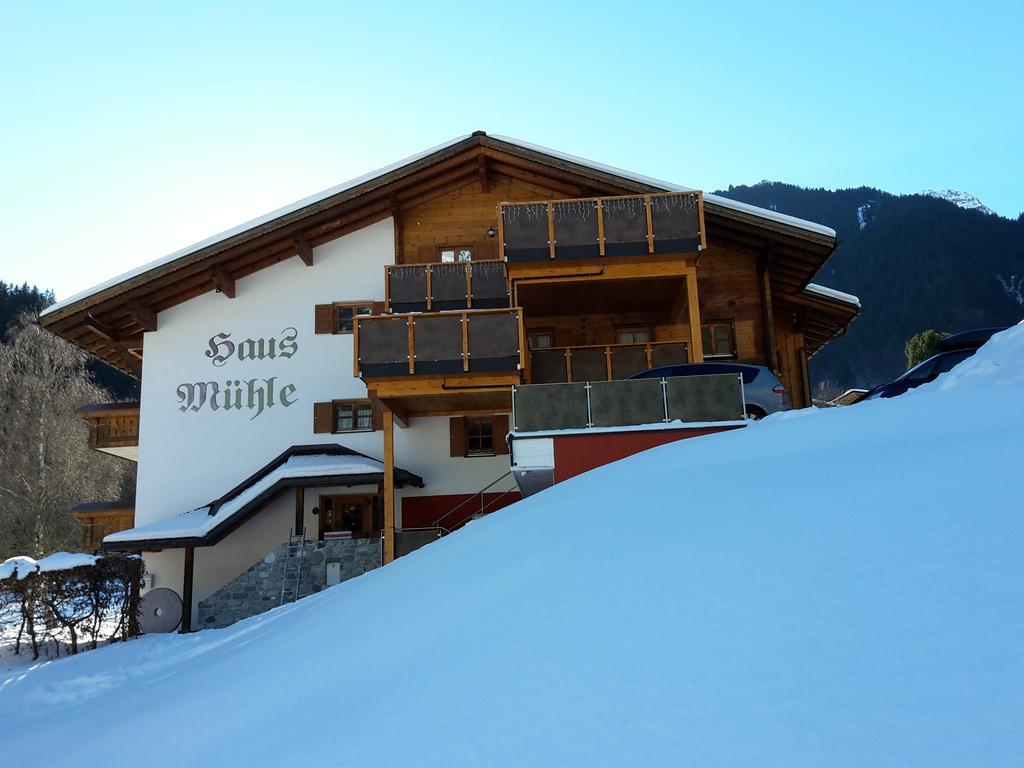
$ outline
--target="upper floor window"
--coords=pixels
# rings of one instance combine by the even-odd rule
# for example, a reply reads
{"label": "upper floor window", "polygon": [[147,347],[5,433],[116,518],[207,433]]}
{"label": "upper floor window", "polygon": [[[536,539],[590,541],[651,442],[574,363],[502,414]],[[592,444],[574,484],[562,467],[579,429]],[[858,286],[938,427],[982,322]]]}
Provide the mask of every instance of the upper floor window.
{"label": "upper floor window", "polygon": [[438,249],[440,262],[467,262],[472,261],[473,255],[473,249],[468,246],[445,246]]}
{"label": "upper floor window", "polygon": [[704,358],[715,357],[733,357],[735,352],[731,322],[717,322],[702,325],[701,329]]}
{"label": "upper floor window", "polygon": [[334,403],[334,432],[338,433],[343,432],[370,431],[374,429],[374,417],[372,405],[369,401],[339,401]]}
{"label": "upper floor window", "polygon": [[635,344],[648,343],[653,339],[650,327],[632,327],[630,328],[620,328],[616,330],[617,344]]}
{"label": "upper floor window", "polygon": [[373,302],[354,302],[350,303],[341,303],[335,304],[335,320],[334,333],[339,334],[351,334],[353,331],[355,317],[372,315],[374,312]]}
{"label": "upper floor window", "polygon": [[554,346],[553,332],[549,330],[538,330],[528,333],[528,343],[529,349],[533,350],[548,349]]}

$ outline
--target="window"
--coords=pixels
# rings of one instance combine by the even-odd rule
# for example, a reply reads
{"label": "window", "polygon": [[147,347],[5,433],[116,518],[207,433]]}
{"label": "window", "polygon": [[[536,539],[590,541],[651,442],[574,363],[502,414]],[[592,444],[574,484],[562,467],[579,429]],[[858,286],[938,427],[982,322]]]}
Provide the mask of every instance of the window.
{"label": "window", "polygon": [[715,357],[731,357],[735,355],[732,336],[732,328],[731,323],[713,323],[702,325],[701,329],[704,358]]}
{"label": "window", "polygon": [[451,456],[457,458],[505,455],[509,452],[506,436],[509,430],[508,415],[483,416],[459,416],[450,418],[449,422],[450,426]]}
{"label": "window", "polygon": [[539,330],[528,333],[528,345],[530,350],[548,349],[554,346],[553,341],[553,332],[549,330]]}
{"label": "window", "polygon": [[438,249],[439,253],[439,258],[441,262],[467,262],[472,261],[473,253],[473,249],[468,246],[445,246]]}
{"label": "window", "polygon": [[468,456],[494,455],[494,439],[493,420],[489,418],[466,418]]}
{"label": "window", "polygon": [[335,304],[335,318],[334,333],[339,334],[350,334],[353,332],[354,318],[358,316],[365,316],[374,314],[373,302],[360,302],[356,303]]}
{"label": "window", "polygon": [[648,327],[636,327],[632,328],[623,328],[617,329],[617,344],[638,344],[651,342],[652,338],[651,329]]}
{"label": "window", "polygon": [[372,431],[374,427],[374,414],[372,404],[368,401],[343,401],[334,403],[334,433],[347,432]]}

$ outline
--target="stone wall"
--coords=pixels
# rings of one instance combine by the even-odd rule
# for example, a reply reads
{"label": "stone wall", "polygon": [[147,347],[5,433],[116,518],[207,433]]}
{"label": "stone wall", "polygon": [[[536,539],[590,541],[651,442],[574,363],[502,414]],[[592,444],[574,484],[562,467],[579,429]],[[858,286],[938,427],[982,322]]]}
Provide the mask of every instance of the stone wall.
{"label": "stone wall", "polygon": [[[241,619],[262,613],[280,604],[285,562],[287,554],[287,544],[283,544],[199,604],[197,629],[225,627]],[[340,567],[340,581],[349,580],[381,565],[380,538],[367,539],[339,539],[328,541],[308,541],[304,548],[299,590],[299,599],[320,591],[327,586],[328,564],[337,563]]]}

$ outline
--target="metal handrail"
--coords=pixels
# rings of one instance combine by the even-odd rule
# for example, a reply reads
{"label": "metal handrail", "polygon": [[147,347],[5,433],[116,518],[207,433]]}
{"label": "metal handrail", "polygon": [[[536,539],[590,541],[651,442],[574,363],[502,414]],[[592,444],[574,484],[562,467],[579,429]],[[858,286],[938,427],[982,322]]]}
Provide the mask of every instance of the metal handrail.
{"label": "metal handrail", "polygon": [[[484,503],[483,494],[495,485],[507,477],[511,476],[511,470],[490,483],[482,489],[461,502],[455,507],[436,520],[430,527],[435,527],[449,531],[441,525],[441,522],[473,500],[480,496],[480,514],[484,514],[484,509],[487,505]],[[512,491],[509,488],[499,496],[500,499]]]}

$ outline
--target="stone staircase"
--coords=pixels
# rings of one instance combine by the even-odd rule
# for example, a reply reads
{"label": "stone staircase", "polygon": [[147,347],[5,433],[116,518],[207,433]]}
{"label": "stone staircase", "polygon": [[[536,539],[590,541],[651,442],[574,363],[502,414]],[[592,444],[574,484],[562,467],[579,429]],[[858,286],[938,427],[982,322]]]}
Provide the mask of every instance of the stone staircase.
{"label": "stone staircase", "polygon": [[[284,578],[288,544],[284,543],[199,604],[197,629],[226,627],[241,619],[262,613],[280,605]],[[328,565],[337,564],[339,568],[339,582],[353,578],[381,565],[380,538],[364,539],[337,539],[326,541],[307,541],[304,547],[302,568],[297,599],[319,592],[327,586]]]}

